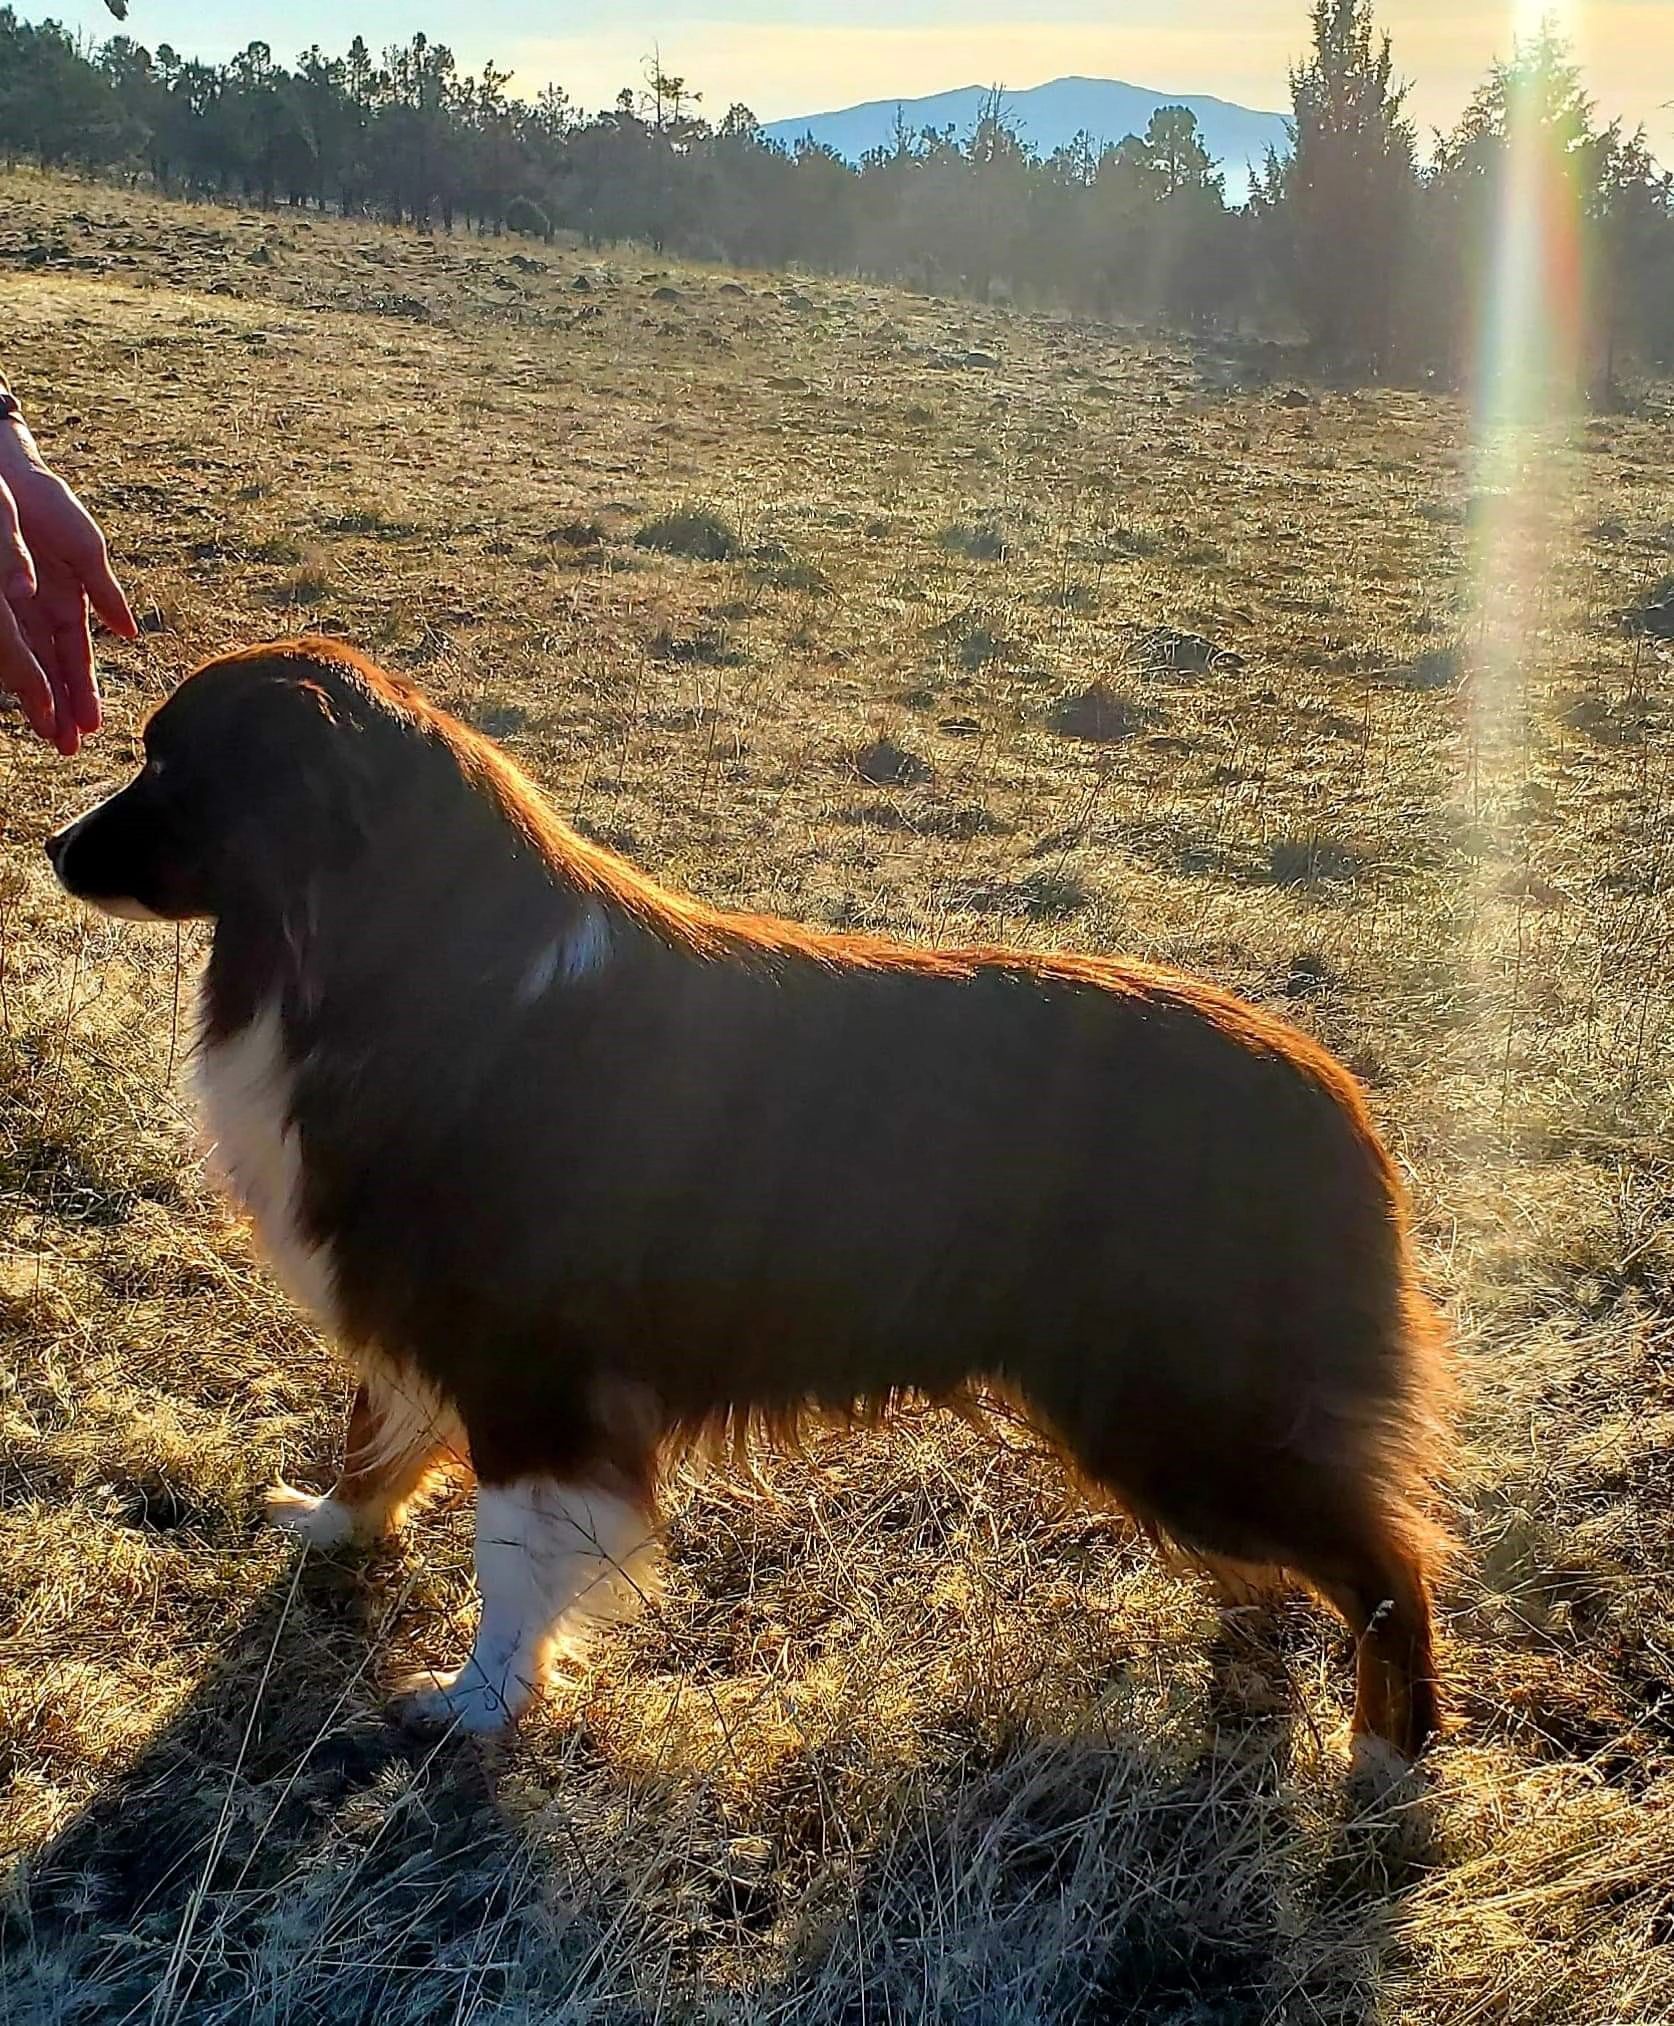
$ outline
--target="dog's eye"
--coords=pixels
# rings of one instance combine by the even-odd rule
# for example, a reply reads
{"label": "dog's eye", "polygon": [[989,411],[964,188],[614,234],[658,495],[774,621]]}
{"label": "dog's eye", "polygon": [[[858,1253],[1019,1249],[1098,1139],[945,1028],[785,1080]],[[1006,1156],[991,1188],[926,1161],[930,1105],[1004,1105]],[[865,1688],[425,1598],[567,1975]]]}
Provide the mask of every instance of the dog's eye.
{"label": "dog's eye", "polygon": [[150,757],[143,770],[143,778],[153,781],[157,780],[164,771],[164,763],[160,758]]}

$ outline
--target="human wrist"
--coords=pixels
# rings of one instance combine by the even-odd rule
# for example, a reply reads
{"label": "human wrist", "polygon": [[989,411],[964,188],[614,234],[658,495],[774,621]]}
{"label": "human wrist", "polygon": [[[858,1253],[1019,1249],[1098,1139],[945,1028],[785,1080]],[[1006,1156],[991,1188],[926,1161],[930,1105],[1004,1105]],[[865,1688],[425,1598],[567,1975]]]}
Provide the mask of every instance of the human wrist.
{"label": "human wrist", "polygon": [[0,421],[0,476],[15,484],[29,475],[44,470],[44,461],[26,424],[19,420]]}
{"label": "human wrist", "polygon": [[0,378],[0,476],[35,467],[41,462],[38,450],[16,397]]}

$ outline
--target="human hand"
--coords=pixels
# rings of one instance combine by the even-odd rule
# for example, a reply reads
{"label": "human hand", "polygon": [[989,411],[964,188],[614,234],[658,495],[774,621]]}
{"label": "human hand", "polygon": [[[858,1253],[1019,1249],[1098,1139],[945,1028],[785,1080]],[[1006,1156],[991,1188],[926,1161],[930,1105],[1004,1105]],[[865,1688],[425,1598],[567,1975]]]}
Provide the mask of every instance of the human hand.
{"label": "human hand", "polygon": [[100,711],[94,674],[89,605],[118,636],[133,639],[138,626],[110,567],[103,534],[67,484],[43,464],[27,430],[13,420],[0,422],[0,688],[15,692],[32,727],[63,754],[74,754],[83,736],[99,729]]}

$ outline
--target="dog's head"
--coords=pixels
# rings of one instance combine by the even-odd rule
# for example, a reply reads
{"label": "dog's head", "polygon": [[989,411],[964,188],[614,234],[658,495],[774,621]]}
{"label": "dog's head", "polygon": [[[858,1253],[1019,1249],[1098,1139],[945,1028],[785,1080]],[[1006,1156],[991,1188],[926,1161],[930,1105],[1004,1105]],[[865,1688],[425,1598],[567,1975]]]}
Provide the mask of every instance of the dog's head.
{"label": "dog's head", "polygon": [[298,641],[234,654],[211,662],[189,677],[149,720],[144,732],[144,765],[129,784],[48,840],[46,850],[67,891],[110,914],[140,920],[218,919],[241,906],[273,904],[304,891],[323,872],[342,870],[362,847],[378,816],[379,791],[393,746],[423,742],[415,712],[424,708],[405,688],[327,642]]}

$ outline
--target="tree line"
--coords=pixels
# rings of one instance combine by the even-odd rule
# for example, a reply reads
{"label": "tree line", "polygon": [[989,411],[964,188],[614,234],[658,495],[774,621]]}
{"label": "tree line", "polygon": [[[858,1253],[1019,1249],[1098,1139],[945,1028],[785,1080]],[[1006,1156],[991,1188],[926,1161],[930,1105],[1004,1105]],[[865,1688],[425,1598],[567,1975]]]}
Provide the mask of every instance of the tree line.
{"label": "tree line", "polygon": [[1268,159],[1246,204],[1233,206],[1190,112],[1164,107],[1143,135],[1104,145],[1084,134],[1045,156],[1020,139],[996,90],[967,134],[907,128],[853,166],[823,146],[777,147],[742,104],[712,123],[686,81],[655,66],[607,110],[585,117],[557,84],[522,100],[496,65],[463,75],[449,49],[420,35],[375,57],[359,36],[340,57],[310,46],[289,69],[260,41],[216,66],[119,34],[85,47],[54,22],[31,25],[0,6],[0,155],[153,183],[163,191],[371,215],[427,229],[574,233],[593,246],[620,240],[740,265],[858,272],[938,291],[1199,326],[1299,329],[1323,357],[1364,373],[1426,371],[1454,381],[1468,363],[1504,189],[1518,159],[1537,163],[1552,221],[1576,221],[1590,377],[1609,387],[1622,359],[1674,364],[1674,181],[1654,163],[1645,136],[1600,120],[1565,43],[1547,28],[1490,71],[1458,125],[1424,152],[1370,0],[1313,0],[1310,50],[1292,73],[1291,149]]}

